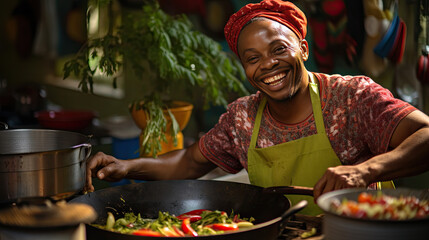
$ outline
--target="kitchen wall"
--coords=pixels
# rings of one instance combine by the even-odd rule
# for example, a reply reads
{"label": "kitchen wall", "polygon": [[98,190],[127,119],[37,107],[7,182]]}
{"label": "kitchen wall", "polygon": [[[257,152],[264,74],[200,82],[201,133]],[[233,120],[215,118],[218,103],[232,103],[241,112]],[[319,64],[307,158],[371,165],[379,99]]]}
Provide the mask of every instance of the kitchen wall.
{"label": "kitchen wall", "polygon": [[[18,0],[12,0],[2,3],[0,21],[0,50],[1,54],[0,65],[0,77],[8,80],[8,82],[12,87],[17,86],[22,84],[35,83],[42,85],[46,90],[49,101],[66,109],[81,109],[96,110],[101,117],[118,114],[128,114],[127,106],[129,102],[138,97],[141,84],[139,80],[130,78],[125,83],[126,95],[122,98],[118,99],[108,97],[96,96],[89,94],[84,94],[78,91],[77,84],[75,89],[68,89],[55,86],[51,84],[46,84],[47,80],[47,76],[51,75],[55,70],[55,59],[48,56],[35,55],[30,52],[24,55],[19,53],[16,46],[24,34],[18,35],[14,43],[10,41],[6,29],[10,17],[14,9],[20,1]],[[61,82],[61,77],[55,80]],[[22,24],[19,28],[23,29]],[[29,0],[28,2],[37,2]]]}

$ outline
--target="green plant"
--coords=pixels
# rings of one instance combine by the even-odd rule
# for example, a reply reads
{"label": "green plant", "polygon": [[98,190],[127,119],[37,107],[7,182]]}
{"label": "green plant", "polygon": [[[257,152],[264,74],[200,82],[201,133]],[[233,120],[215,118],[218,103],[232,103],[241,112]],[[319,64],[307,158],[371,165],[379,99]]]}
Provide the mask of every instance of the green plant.
{"label": "green plant", "polygon": [[[194,30],[192,24],[185,15],[171,16],[165,13],[156,1],[147,1],[140,11],[130,13],[116,33],[110,29],[108,34],[100,38],[89,40],[74,57],[64,65],[64,79],[72,74],[80,77],[79,88],[84,92],[93,92],[94,73],[98,70],[110,76],[114,76],[121,68],[124,62],[131,65],[136,76],[140,77],[151,72],[151,89],[145,89],[143,99],[133,102],[130,106],[131,108],[144,109],[147,113],[148,123],[141,149],[145,153],[152,152],[154,157],[160,151],[160,140],[165,141],[166,120],[162,113],[162,109],[168,109],[167,101],[172,90],[178,86],[183,87],[187,93],[198,94],[202,99],[204,106],[215,105],[227,105],[227,98],[229,93],[233,92],[243,95],[248,93],[243,84],[245,77],[244,73],[238,60],[231,54],[223,51],[219,43],[198,31]],[[90,59],[98,59],[98,63],[95,67],[89,65]],[[176,136],[178,129],[173,127],[173,131],[172,136]],[[116,78],[113,78],[113,86],[116,87]],[[173,123],[176,120],[172,116]]]}

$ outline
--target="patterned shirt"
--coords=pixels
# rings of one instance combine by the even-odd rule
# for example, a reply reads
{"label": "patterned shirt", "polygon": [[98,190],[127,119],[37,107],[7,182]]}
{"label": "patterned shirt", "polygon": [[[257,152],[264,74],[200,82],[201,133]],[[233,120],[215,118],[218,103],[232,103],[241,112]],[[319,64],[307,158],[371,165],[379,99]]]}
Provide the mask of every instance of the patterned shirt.
{"label": "patterned shirt", "polygon": [[[319,82],[322,110],[325,129],[334,151],[342,163],[346,165],[356,164],[387,151],[391,137],[397,125],[403,118],[416,109],[404,101],[394,98],[390,91],[382,87],[366,76],[352,76],[330,75],[319,73],[314,73]],[[203,155],[224,170],[231,173],[236,173],[243,168],[247,168],[247,155],[257,111],[260,102],[263,95],[259,92],[240,98],[228,105],[227,112],[221,115],[218,123],[199,140],[199,147]],[[266,106],[261,121],[261,125],[256,147],[263,148],[291,141],[317,133],[313,113],[300,123],[290,125],[276,121],[270,114]]]}

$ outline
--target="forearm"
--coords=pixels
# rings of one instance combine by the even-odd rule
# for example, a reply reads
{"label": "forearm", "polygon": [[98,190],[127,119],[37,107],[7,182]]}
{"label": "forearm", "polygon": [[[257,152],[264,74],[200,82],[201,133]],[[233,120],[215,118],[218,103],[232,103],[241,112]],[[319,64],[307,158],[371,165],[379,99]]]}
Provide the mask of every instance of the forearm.
{"label": "forearm", "polygon": [[142,158],[131,160],[130,159],[127,165],[128,172],[126,177],[134,179],[153,180],[182,179],[194,179],[204,175],[206,173],[215,167],[214,164],[204,159],[198,148],[198,144],[195,144],[187,149],[177,150],[158,156],[158,158]]}
{"label": "forearm", "polygon": [[392,180],[398,178],[416,175],[429,170],[429,127],[423,127],[407,138],[398,146],[394,149],[384,154],[379,155],[359,165],[363,170],[363,172],[367,172],[367,182],[372,183],[372,182]]}

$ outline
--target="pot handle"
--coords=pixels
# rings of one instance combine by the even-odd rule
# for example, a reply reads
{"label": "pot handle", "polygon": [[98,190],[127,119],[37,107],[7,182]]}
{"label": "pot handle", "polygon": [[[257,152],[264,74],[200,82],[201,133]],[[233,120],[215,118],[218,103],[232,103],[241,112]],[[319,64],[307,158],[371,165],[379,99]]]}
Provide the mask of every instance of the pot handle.
{"label": "pot handle", "polygon": [[0,125],[2,125],[5,131],[6,130],[9,128],[8,124],[5,123],[0,121]]}
{"label": "pot handle", "polygon": [[82,150],[86,151],[85,153],[85,157],[82,159],[85,160],[89,157],[91,153],[92,145],[88,143],[82,143],[84,144],[80,144],[72,147],[75,148],[80,148],[80,152],[79,156],[81,156]]}

